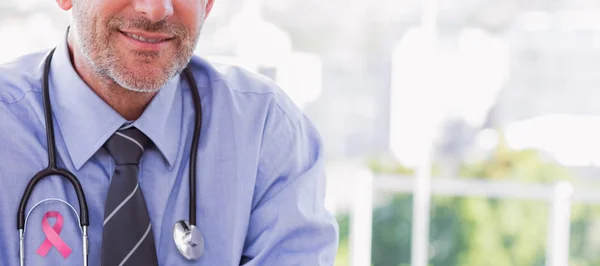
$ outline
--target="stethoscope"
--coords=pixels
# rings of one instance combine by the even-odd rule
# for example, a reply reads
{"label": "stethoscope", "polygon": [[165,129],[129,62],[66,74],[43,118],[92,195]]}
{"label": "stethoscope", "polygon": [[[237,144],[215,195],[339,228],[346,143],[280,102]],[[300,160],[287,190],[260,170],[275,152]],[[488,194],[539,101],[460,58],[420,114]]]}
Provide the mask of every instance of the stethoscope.
{"label": "stethoscope", "polygon": [[[46,129],[48,161],[48,167],[35,174],[28,184],[21,199],[17,215],[17,224],[20,238],[19,249],[20,265],[24,266],[24,238],[26,221],[25,210],[32,192],[39,181],[48,176],[57,175],[65,178],[70,181],[76,193],[80,211],[78,217],[82,233],[83,265],[88,266],[89,247],[88,232],[89,221],[88,208],[82,187],[77,177],[66,169],[58,167],[56,161],[56,153],[51,104],[49,94],[49,77],[50,65],[55,48],[46,57],[43,71],[42,92]],[[192,90],[195,113],[195,121],[190,158],[189,173],[189,221],[181,220],[174,224],[173,233],[174,242],[182,256],[188,260],[198,260],[204,252],[204,240],[196,224],[196,184],[195,180],[196,172],[196,160],[202,121],[202,111],[200,98],[195,79],[192,74],[190,69],[186,67],[184,73]],[[73,207],[63,200],[55,199],[47,199],[59,201],[68,205],[75,211]],[[32,209],[44,201],[34,205]]]}

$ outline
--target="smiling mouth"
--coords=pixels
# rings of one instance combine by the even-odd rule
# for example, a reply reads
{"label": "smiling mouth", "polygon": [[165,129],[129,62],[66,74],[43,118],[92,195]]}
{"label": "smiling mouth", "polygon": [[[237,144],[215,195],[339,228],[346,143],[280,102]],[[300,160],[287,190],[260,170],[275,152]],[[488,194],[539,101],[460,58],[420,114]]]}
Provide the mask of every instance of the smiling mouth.
{"label": "smiling mouth", "polygon": [[123,32],[120,32],[127,36],[131,38],[135,39],[142,42],[149,43],[158,43],[166,41],[173,39],[173,38],[156,39],[148,38],[143,37],[135,34]]}

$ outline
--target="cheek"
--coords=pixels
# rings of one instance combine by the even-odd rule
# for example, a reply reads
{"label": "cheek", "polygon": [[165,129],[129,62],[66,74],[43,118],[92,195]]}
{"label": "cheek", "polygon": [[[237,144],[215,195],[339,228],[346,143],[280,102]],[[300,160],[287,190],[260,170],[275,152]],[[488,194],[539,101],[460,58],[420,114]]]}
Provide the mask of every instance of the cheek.
{"label": "cheek", "polygon": [[118,14],[127,11],[131,1],[129,0],[91,0],[89,6],[94,8],[91,9],[105,17],[117,15]]}
{"label": "cheek", "polygon": [[89,11],[88,15],[90,20],[92,20],[98,30],[101,31],[106,28],[110,27],[109,23],[113,18],[121,16],[127,11],[128,4],[126,3],[129,1],[113,0],[92,0],[90,4],[86,7]]}
{"label": "cheek", "polygon": [[175,6],[175,15],[188,30],[193,31],[197,31],[198,27],[202,25],[204,16],[205,9],[204,7],[207,2],[206,0],[181,0],[179,1],[174,1],[177,6]]}

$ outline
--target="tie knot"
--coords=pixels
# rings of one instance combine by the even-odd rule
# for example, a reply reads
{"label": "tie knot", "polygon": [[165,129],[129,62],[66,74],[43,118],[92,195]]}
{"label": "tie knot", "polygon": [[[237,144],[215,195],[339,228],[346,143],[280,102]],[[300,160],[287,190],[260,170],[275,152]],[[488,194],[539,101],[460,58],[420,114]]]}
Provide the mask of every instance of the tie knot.
{"label": "tie knot", "polygon": [[105,145],[105,147],[110,155],[112,156],[115,161],[116,165],[133,164],[137,165],[138,164],[145,149],[148,145],[150,141],[147,136],[135,127],[132,127],[127,129],[116,131],[108,140]]}

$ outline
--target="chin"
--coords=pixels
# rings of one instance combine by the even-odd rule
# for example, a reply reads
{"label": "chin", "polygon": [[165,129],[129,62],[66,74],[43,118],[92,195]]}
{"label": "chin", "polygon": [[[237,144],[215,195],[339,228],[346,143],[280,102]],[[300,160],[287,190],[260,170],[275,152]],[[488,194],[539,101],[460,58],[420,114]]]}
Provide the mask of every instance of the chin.
{"label": "chin", "polygon": [[167,78],[164,72],[157,69],[151,69],[143,67],[138,68],[130,68],[122,69],[113,75],[113,80],[117,82],[121,86],[127,89],[132,90],[138,91],[143,90],[147,90],[156,91],[166,84]]}

